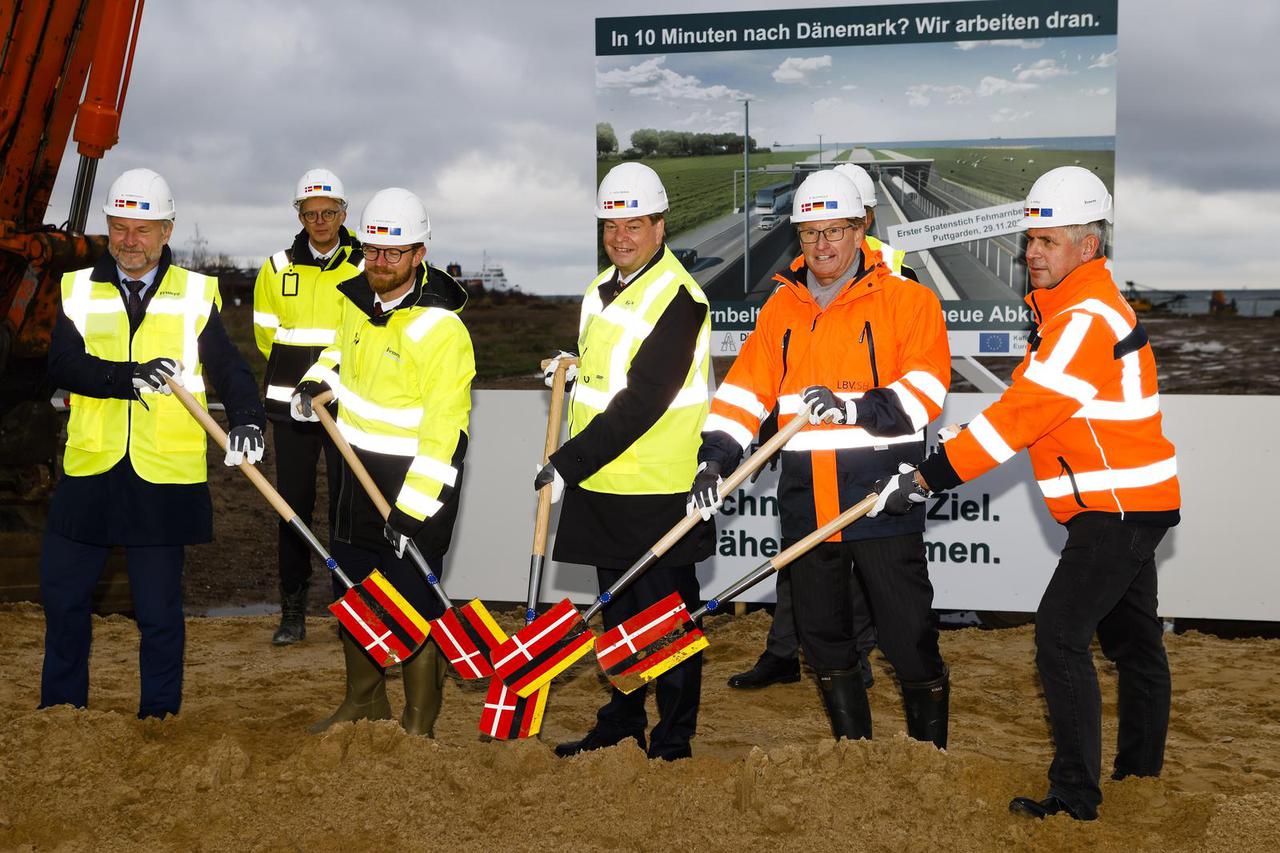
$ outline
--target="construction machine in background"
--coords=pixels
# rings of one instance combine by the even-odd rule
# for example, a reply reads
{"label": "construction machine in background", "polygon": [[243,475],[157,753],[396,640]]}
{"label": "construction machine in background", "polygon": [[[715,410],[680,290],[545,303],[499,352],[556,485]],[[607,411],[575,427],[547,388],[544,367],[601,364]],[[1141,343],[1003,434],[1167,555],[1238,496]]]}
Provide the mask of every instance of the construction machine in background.
{"label": "construction machine in background", "polygon": [[[53,390],[46,376],[46,356],[59,302],[59,282],[63,272],[91,265],[106,248],[106,236],[84,234],[98,162],[116,143],[144,0],[9,0],[0,7],[0,229],[0,600],[31,599],[38,597],[37,558],[56,474],[61,422],[50,401]],[[49,201],[73,126],[80,159],[67,218],[61,226],[44,225]]]}

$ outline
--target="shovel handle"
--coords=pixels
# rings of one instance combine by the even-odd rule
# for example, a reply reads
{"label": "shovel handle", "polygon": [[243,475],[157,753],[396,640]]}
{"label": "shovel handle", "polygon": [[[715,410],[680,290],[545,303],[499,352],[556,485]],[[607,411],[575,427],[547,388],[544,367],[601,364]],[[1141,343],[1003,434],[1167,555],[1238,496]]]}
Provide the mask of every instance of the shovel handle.
{"label": "shovel handle", "polygon": [[[663,555],[701,520],[699,513],[694,509],[687,514],[645,554],[625,572],[613,586],[599,596],[584,614],[584,620],[589,621],[600,608],[628,586],[635,578]],[[760,447],[743,463],[722,482],[718,491],[722,498],[737,488],[752,474],[763,466],[784,444],[807,424],[811,406],[805,405],[790,421]]]}
{"label": "shovel handle", "polygon": [[[372,501],[384,521],[389,517],[391,508],[351,445],[343,435],[325,407],[333,398],[333,391],[325,391],[313,398],[313,411]],[[446,609],[452,609],[452,604],[414,541],[409,539],[406,550]]]}
{"label": "shovel handle", "polygon": [[795,543],[711,599],[690,617],[696,621],[726,602],[783,568],[867,513],[874,507],[878,495],[873,493],[847,509],[829,522]]}
{"label": "shovel handle", "polygon": [[[554,373],[544,448],[541,461],[545,466],[550,456],[559,448],[566,381],[566,374],[569,367],[577,364],[577,358],[561,358]],[[545,556],[548,530],[551,511],[551,488],[544,488],[539,491],[533,546],[533,555]],[[549,359],[543,362],[544,370],[553,359]]]}
{"label": "shovel handle", "polygon": [[[311,532],[301,521],[291,507],[259,470],[245,459],[238,464],[240,469],[279,514],[314,550],[347,588],[352,588],[353,584]],[[228,442],[227,435],[217,422],[186,388],[170,377],[166,377],[166,382],[174,395],[221,449],[226,450]]]}

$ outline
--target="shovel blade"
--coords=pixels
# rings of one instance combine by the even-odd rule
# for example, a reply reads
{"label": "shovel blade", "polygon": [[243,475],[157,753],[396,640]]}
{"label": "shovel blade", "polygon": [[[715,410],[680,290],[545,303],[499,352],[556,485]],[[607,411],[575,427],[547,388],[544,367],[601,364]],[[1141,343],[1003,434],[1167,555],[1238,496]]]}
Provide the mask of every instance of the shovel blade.
{"label": "shovel blade", "polygon": [[498,646],[493,654],[492,661],[496,675],[521,697],[526,698],[547,684],[557,675],[585,655],[592,647],[594,637],[581,615],[567,598]]}
{"label": "shovel blade", "polygon": [[460,676],[467,680],[491,677],[494,673],[490,660],[494,650],[507,637],[480,600],[473,600],[462,607],[450,609],[441,617],[431,623],[433,628],[432,635]]}
{"label": "shovel blade", "polygon": [[704,634],[690,618],[688,610],[678,593],[673,593],[600,636],[596,643],[597,658],[609,681],[623,693],[630,693],[692,656],[704,650],[709,644]]}
{"label": "shovel blade", "polygon": [[424,643],[430,631],[430,623],[415,610],[376,568],[356,586],[348,590],[328,608],[379,667],[386,668],[407,659]]}
{"label": "shovel blade", "polygon": [[494,677],[490,681],[479,724],[479,731],[483,736],[498,740],[512,740],[535,736],[540,730],[550,686],[544,686],[527,698],[521,698],[498,678]]}

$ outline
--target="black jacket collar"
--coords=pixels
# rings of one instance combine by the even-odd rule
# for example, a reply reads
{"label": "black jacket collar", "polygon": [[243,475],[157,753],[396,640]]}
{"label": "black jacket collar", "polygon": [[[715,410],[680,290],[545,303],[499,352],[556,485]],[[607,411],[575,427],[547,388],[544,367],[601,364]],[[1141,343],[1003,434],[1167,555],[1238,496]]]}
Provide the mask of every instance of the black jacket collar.
{"label": "black jacket collar", "polygon": [[[320,266],[311,251],[307,233],[304,228],[295,237],[293,244],[287,252],[290,262],[298,266]],[[334,252],[329,258],[328,262],[324,269],[332,269],[349,256],[340,251],[345,247],[350,247],[352,253],[359,252],[360,244],[354,233],[348,228],[344,226],[340,233],[339,240]],[[358,260],[352,261],[353,265],[358,264]]]}
{"label": "black jacket collar", "polygon": [[436,268],[424,263],[417,271],[413,288],[403,301],[393,309],[377,317],[373,317],[374,294],[364,273],[349,279],[339,285],[338,290],[367,315],[375,325],[384,325],[394,311],[409,307],[435,307],[459,313],[467,302],[467,292],[453,277]]}

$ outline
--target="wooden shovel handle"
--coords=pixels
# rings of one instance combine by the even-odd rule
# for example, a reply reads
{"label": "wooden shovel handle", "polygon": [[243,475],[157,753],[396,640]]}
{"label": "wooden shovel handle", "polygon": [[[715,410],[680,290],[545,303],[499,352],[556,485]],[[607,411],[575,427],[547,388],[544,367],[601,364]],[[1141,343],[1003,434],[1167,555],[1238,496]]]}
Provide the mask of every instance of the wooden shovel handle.
{"label": "wooden shovel handle", "polygon": [[[549,456],[559,448],[567,370],[578,363],[576,358],[561,357],[553,377],[552,391],[542,461],[544,465],[549,461]],[[532,554],[538,557],[545,556],[551,509],[551,488],[545,487],[539,491]],[[542,364],[544,371],[554,359],[547,359]]]}
{"label": "wooden shovel handle", "polygon": [[[723,497],[730,494],[759,469],[792,437],[800,431],[807,422],[810,409],[806,405],[799,413],[760,447],[743,463],[722,482],[719,488],[719,495]],[[683,518],[660,540],[651,549],[654,554],[660,557],[693,528],[702,519],[696,510]]]}
{"label": "wooden shovel handle", "polygon": [[325,406],[334,399],[332,391],[326,390],[312,399],[313,411],[334,442],[349,466],[371,499],[381,516],[386,520],[390,513],[390,506],[350,444],[341,433]]}
{"label": "wooden shovel handle", "polygon": [[[166,381],[174,395],[212,438],[219,447],[225,451],[228,443],[227,435],[218,423],[192,395],[187,389],[170,377],[166,377]],[[244,460],[239,463],[240,469],[256,487],[285,521],[290,521],[297,515],[289,505],[255,465]]]}

